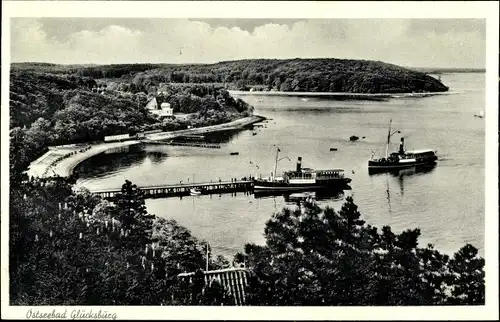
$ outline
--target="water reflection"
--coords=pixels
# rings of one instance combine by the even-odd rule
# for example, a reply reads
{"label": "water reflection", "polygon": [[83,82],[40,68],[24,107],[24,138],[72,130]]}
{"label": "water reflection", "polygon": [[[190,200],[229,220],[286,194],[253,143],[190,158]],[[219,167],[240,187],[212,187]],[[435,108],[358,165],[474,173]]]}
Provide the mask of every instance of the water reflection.
{"label": "water reflection", "polygon": [[416,166],[402,169],[368,169],[369,176],[370,175],[371,175],[389,174],[395,177],[411,176],[411,175],[427,173],[433,171],[436,167],[436,163],[433,163],[435,164]]}
{"label": "water reflection", "polygon": [[86,177],[95,177],[97,178],[112,173],[114,173],[119,169],[125,168],[142,163],[146,160],[146,156],[151,154],[140,147],[136,147],[127,153],[120,152],[114,153],[102,153],[85,160],[79,164],[77,166],[74,171],[76,175],[83,175]]}
{"label": "water reflection", "polygon": [[391,216],[392,214],[392,210],[391,203],[389,183],[388,176],[386,176],[386,185],[387,189],[386,189],[388,205],[388,211]]}
{"label": "water reflection", "polygon": [[262,191],[254,191],[254,198],[259,199],[270,198],[283,197],[284,201],[288,203],[296,203],[310,198],[317,201],[328,200],[335,201],[342,200],[345,195],[343,190],[338,190],[318,189],[320,190],[315,190],[296,192],[284,192]]}
{"label": "water reflection", "polygon": [[[219,144],[224,143],[228,143],[242,134],[245,130],[241,130],[239,129],[237,130],[229,130],[204,134],[203,137],[202,141],[206,143],[217,143]],[[175,140],[178,141],[183,139],[179,138]]]}
{"label": "water reflection", "polygon": [[369,176],[377,176],[386,175],[386,197],[388,205],[388,210],[389,214],[392,214],[391,199],[391,194],[389,182],[389,176],[397,178],[401,196],[404,196],[404,191],[405,177],[412,177],[410,176],[425,174],[433,171],[436,167],[436,163],[430,165],[414,166],[409,168],[401,169],[369,169]]}
{"label": "water reflection", "polygon": [[167,154],[160,151],[151,151],[147,153],[147,158],[154,164],[160,164],[167,156]]}
{"label": "water reflection", "polygon": [[[75,173],[83,174],[87,177],[99,177],[104,174],[114,173],[118,169],[126,168],[146,162],[150,162],[153,164],[161,164],[168,156],[168,146],[157,145],[140,144],[128,147],[122,149],[107,151],[98,155],[85,160],[76,167]],[[215,133],[207,133],[197,140],[206,143],[215,143],[217,144],[230,142],[241,134],[246,130],[228,130]],[[177,138],[176,142],[191,141],[195,138]]]}

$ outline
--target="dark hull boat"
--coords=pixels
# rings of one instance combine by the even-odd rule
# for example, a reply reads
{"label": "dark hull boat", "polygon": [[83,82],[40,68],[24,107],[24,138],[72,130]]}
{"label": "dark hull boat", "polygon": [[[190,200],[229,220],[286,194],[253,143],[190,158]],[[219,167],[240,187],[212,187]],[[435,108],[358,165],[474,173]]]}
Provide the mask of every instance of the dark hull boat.
{"label": "dark hull boat", "polygon": [[327,180],[320,180],[313,183],[300,183],[296,182],[276,181],[269,180],[263,179],[254,179],[254,190],[261,190],[280,191],[284,192],[289,191],[310,191],[326,189],[331,188],[348,189],[348,185],[352,180],[349,178],[334,178]]}
{"label": "dark hull boat", "polygon": [[[308,168],[302,168],[301,163],[302,158],[298,157],[296,170],[286,172],[280,177],[273,176],[266,179],[254,179],[254,191],[273,191],[277,192],[296,191],[309,191],[319,189],[347,189],[348,185],[352,179],[344,177],[344,169],[316,170]],[[278,154],[280,150],[278,148],[276,158],[276,165],[278,161]],[[276,172],[276,166],[275,167],[275,174]]]}
{"label": "dark hull boat", "polygon": [[368,171],[369,175],[373,175],[377,174],[388,173],[396,176],[403,175],[411,174],[424,173],[430,172],[435,169],[437,162],[427,163],[421,165],[417,165],[405,167],[396,167],[392,168],[388,167],[384,168],[369,168]]}
{"label": "dark hull boat", "polygon": [[381,160],[370,160],[368,166],[369,170],[375,170],[379,169],[386,170],[395,170],[416,167],[422,167],[436,164],[437,157],[432,150],[433,155],[422,156],[416,157],[408,157],[405,159],[396,159],[400,155],[392,155],[387,158],[389,159]]}
{"label": "dark hull boat", "polygon": [[391,132],[391,129],[389,125],[389,132],[387,140],[386,156],[381,158],[376,158],[372,157],[368,162],[368,166],[369,172],[376,172],[409,168],[414,167],[423,167],[431,165],[435,165],[438,158],[435,151],[430,149],[416,150],[409,151],[404,149],[404,138],[401,138],[399,151],[388,154],[388,150],[391,136],[396,133],[400,133],[400,131]]}

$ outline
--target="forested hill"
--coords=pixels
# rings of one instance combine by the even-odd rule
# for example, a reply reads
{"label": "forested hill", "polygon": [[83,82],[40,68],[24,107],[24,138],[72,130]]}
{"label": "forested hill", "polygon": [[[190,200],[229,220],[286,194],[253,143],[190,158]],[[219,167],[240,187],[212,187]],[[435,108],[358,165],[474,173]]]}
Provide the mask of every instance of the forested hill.
{"label": "forested hill", "polygon": [[220,73],[228,76],[227,82],[233,82],[240,88],[255,85],[263,85],[264,89],[282,91],[305,92],[337,92],[360,93],[390,93],[413,92],[431,92],[448,91],[447,87],[438,80],[423,73],[417,72],[394,65],[376,61],[328,59],[295,59],[291,60],[247,60],[223,62],[213,65],[214,73]]}
{"label": "forested hill", "polygon": [[75,65],[63,66],[59,65],[25,64],[16,64],[16,68],[29,69],[46,69],[51,72],[70,73],[97,79],[113,79],[132,83],[140,90],[148,91],[150,87],[162,83],[218,83],[225,84],[231,89],[247,89],[302,92],[336,92],[359,93],[395,93],[418,92],[440,92],[447,91],[448,87],[436,79],[425,73],[378,61],[334,59],[248,59],[250,60],[227,61],[211,64],[182,65],[156,64],[102,65],[91,66]]}

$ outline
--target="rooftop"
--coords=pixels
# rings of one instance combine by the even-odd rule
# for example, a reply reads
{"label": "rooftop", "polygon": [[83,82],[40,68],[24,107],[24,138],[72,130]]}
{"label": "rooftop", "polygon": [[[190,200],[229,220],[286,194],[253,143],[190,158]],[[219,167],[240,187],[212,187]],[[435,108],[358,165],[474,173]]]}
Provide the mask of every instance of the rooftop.
{"label": "rooftop", "polygon": [[[248,270],[244,268],[229,268],[220,270],[206,271],[204,272],[205,278],[205,283],[209,285],[215,281],[216,281],[227,290],[230,295],[234,298],[234,304],[239,306],[244,305],[246,300],[246,296],[247,278]],[[194,271],[189,273],[182,273],[177,276],[183,278],[188,278],[194,276]]]}

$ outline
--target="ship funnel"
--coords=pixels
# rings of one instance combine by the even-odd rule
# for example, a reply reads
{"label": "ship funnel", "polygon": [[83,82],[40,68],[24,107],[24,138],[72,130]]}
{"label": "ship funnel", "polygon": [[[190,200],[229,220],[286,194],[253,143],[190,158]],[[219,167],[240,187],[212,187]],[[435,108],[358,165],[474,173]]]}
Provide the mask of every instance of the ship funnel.
{"label": "ship funnel", "polygon": [[297,172],[301,171],[301,164],[302,158],[300,157],[298,157],[296,169]]}
{"label": "ship funnel", "polygon": [[400,144],[399,153],[402,154],[404,153],[404,139],[402,136]]}

